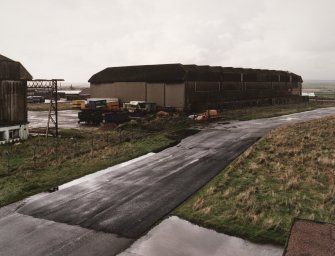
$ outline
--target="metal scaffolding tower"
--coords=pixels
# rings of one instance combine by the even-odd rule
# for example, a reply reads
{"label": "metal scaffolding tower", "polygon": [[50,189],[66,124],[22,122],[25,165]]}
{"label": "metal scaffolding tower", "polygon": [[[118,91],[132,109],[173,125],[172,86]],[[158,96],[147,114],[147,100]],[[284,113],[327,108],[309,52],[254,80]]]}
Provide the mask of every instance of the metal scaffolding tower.
{"label": "metal scaffolding tower", "polygon": [[48,115],[48,120],[46,130],[46,135],[47,137],[50,133],[51,134],[56,137],[58,137],[58,108],[57,104],[58,100],[58,81],[65,81],[62,79],[53,79],[49,80],[43,79],[35,79],[37,80],[28,81],[27,86],[29,88],[39,88],[48,89],[48,91],[50,95],[50,103]]}

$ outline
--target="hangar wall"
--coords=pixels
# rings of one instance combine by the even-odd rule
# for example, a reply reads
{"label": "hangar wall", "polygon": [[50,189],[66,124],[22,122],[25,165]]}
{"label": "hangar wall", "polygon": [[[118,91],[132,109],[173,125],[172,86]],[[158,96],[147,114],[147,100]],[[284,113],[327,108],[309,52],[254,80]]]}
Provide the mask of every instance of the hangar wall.
{"label": "hangar wall", "polygon": [[165,106],[170,106],[174,107],[179,110],[183,110],[185,105],[185,87],[184,83],[181,83],[177,84],[165,84]]}
{"label": "hangar wall", "polygon": [[147,83],[147,94],[146,92],[148,102],[153,102],[157,104],[159,106],[165,106],[165,84],[163,83]]}
{"label": "hangar wall", "polygon": [[145,101],[146,99],[145,86],[146,82],[115,82],[113,83],[91,84],[91,97],[94,98],[118,98],[123,102],[128,102],[132,100],[135,101]]}
{"label": "hangar wall", "polygon": [[172,106],[178,109],[183,109],[185,101],[185,88],[184,83],[171,84],[159,83],[131,82],[116,82],[112,83],[108,83],[96,84],[91,83],[91,98],[118,98],[121,102],[138,101],[142,101],[153,102],[157,104],[157,106]]}

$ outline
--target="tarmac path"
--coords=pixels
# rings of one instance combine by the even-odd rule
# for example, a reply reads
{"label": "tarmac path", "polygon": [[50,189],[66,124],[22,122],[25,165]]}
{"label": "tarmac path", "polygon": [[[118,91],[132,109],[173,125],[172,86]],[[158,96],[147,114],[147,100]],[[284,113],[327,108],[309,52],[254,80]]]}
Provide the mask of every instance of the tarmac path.
{"label": "tarmac path", "polygon": [[[122,251],[164,217],[221,171],[234,159],[270,130],[285,124],[304,121],[331,115],[335,115],[335,107],[299,113],[285,116],[226,124],[215,123],[198,133],[183,140],[177,145],[118,169],[93,178],[18,206],[5,214],[0,212],[0,255],[28,255],[26,251],[36,251],[32,255],[65,255],[83,255],[112,255]],[[95,237],[93,240],[86,237]],[[90,241],[86,243],[81,240]]]}

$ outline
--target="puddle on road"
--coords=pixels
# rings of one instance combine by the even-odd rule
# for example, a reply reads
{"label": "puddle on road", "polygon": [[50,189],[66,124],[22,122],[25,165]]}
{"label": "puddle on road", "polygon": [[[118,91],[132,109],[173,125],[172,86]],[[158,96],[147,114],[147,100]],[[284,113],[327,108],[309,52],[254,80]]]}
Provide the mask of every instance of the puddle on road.
{"label": "puddle on road", "polygon": [[184,256],[188,255],[197,256],[202,256],[204,255],[213,256],[281,256],[283,252],[283,248],[271,245],[263,245],[252,243],[243,239],[218,233],[212,230],[206,229],[192,224],[175,216],[172,216],[153,228],[149,233],[138,240],[129,248],[118,256],[131,256],[135,255],[140,256]]}

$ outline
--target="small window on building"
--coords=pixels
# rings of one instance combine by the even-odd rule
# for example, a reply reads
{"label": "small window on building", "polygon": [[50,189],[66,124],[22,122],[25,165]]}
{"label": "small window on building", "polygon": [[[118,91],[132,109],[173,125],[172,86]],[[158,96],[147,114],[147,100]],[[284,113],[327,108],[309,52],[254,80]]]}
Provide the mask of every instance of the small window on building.
{"label": "small window on building", "polygon": [[10,130],[9,133],[9,139],[15,139],[20,138],[19,133],[19,129],[14,129],[16,130]]}
{"label": "small window on building", "polygon": [[3,131],[1,132],[0,133],[0,141],[4,141],[5,139],[5,132]]}

